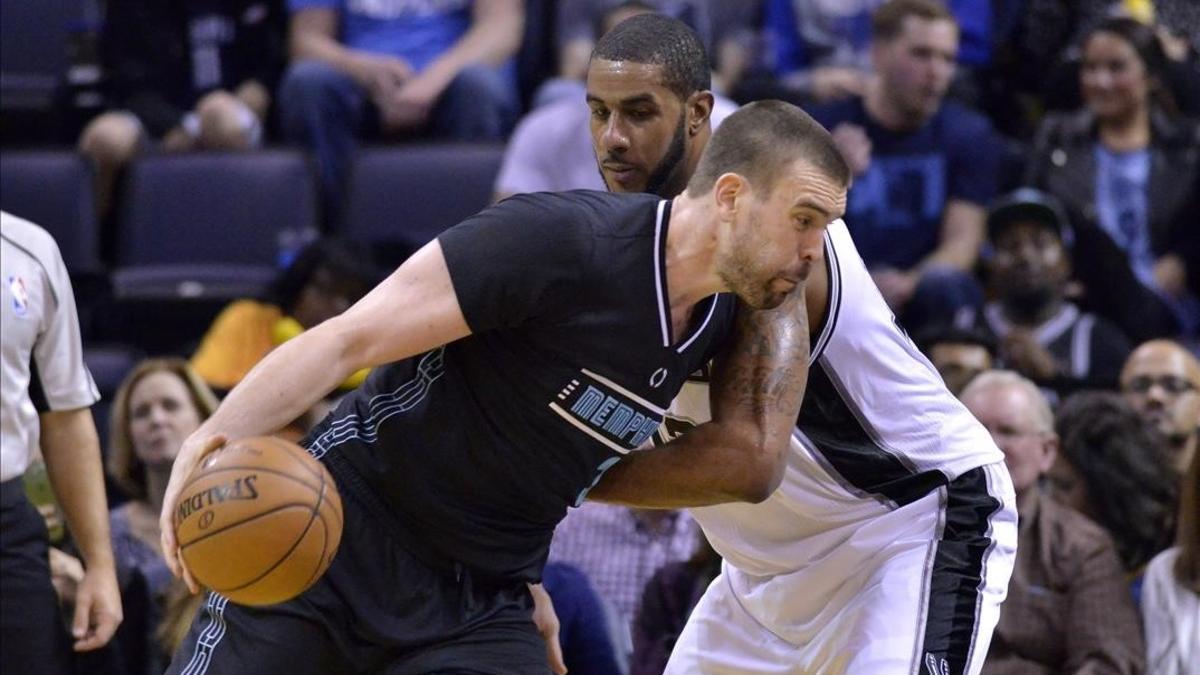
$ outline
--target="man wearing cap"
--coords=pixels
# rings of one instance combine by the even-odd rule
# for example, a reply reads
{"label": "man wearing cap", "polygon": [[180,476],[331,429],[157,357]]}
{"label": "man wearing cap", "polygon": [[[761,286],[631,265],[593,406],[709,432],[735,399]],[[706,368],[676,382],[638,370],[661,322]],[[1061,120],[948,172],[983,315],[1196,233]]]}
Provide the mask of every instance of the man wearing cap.
{"label": "man wearing cap", "polygon": [[977,313],[972,307],[960,311],[954,322],[961,327],[973,326],[994,335],[999,346],[999,362],[1062,396],[1082,387],[1112,388],[1116,385],[1120,366],[1131,351],[1127,338],[1110,321],[1084,311],[1065,298],[1072,271],[1068,249],[1073,235],[1062,208],[1052,196],[1026,187],[1001,197],[990,209],[987,217],[988,235],[994,253],[988,262],[993,299]]}

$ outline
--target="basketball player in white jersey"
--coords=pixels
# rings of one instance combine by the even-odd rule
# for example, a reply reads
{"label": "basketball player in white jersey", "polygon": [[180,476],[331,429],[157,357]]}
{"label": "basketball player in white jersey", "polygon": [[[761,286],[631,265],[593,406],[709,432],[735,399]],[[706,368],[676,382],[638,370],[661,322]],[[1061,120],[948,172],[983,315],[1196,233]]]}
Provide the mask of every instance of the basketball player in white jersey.
{"label": "basketball player in white jersey", "polygon": [[[726,564],[704,595],[679,639],[666,672],[673,675],[755,673],[839,673],[947,675],[980,671],[1011,573],[1017,540],[1015,500],[1002,455],[988,433],[946,389],[938,374],[897,325],[857,252],[843,221],[828,227],[823,268],[813,270],[805,289],[810,326],[814,327],[807,392],[789,450],[783,457],[746,457],[699,444],[631,453],[607,473],[588,497],[631,505],[669,508],[705,506],[691,511]],[[685,386],[659,433],[664,441],[710,419],[707,385],[701,376]],[[611,112],[592,130],[598,156],[607,138],[637,124]],[[766,474],[760,503],[727,503],[744,498],[748,474]],[[637,81],[605,79],[615,101],[636,96]]]}

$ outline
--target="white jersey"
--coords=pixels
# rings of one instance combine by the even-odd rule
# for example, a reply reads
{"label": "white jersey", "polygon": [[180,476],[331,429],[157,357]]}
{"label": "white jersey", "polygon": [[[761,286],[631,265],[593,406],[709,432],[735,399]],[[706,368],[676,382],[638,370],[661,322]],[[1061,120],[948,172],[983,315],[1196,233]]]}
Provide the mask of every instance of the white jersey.
{"label": "white jersey", "polygon": [[83,362],[80,332],[70,280],[56,243],[46,231],[34,224],[0,211],[0,374],[3,384],[0,399],[0,480],[6,481],[22,475],[38,447],[40,438],[39,413],[91,406],[99,397],[96,387]]}
{"label": "white jersey", "polygon": [[[829,296],[824,326],[812,346],[808,385],[780,488],[761,504],[734,503],[691,510],[715,549],[740,571],[759,576],[798,572],[848,539],[849,533],[937,490],[972,469],[1004,460],[987,431],[944,386],[938,373],[897,324],[855,248],[843,220],[829,225],[824,253],[829,277]],[[665,437],[711,419],[707,383],[692,381],[681,391],[660,434]]]}

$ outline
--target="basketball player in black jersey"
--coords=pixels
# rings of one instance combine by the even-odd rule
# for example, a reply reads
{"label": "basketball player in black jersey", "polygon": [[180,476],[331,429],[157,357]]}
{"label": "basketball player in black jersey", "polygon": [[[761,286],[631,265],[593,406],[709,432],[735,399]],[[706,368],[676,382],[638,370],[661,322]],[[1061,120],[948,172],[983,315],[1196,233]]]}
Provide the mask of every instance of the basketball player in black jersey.
{"label": "basketball player in black jersey", "polygon": [[554,526],[570,505],[580,503],[606,470],[646,442],[688,375],[714,358],[714,419],[676,442],[681,447],[718,446],[742,450],[723,487],[731,499],[763,499],[774,486],[753,467],[780,456],[788,441],[804,388],[809,326],[797,308],[809,270],[821,256],[824,228],[843,212],[849,173],[827,132],[800,110],[782,102],[759,102],[734,113],[714,135],[685,193],[675,198],[584,192],[515,196],[458,225],[418,252],[354,307],[277,348],[252,371],[180,451],[163,504],[163,551],[172,569],[194,584],[179,564],[170,516],[184,478],[226,439],[266,433],[292,419],[357,369],[375,367],[371,376],[303,441],[331,469],[346,506],[346,529],[339,554],[325,576],[299,598],[270,608],[244,608],[211,594],[170,668],[169,673],[547,672],[545,648],[530,619],[531,599],[525,583],[538,581]]}

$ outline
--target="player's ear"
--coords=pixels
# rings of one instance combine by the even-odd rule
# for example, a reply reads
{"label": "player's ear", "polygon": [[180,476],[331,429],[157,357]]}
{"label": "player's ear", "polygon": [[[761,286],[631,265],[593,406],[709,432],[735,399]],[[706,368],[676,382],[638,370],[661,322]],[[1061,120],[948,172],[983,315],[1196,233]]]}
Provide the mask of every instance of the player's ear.
{"label": "player's ear", "polygon": [[721,220],[732,220],[747,190],[747,183],[743,177],[735,173],[724,173],[716,179],[713,189],[716,206]]}
{"label": "player's ear", "polygon": [[697,91],[690,96],[686,102],[688,134],[694,136],[710,125],[710,119],[714,104],[714,98],[712,93],[708,91]]}

